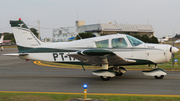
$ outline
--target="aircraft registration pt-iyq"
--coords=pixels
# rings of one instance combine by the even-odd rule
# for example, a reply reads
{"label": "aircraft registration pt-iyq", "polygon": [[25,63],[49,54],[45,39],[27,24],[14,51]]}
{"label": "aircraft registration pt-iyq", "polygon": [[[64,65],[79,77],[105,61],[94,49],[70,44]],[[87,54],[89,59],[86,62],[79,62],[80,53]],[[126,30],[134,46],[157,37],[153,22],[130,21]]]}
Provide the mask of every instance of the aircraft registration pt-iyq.
{"label": "aircraft registration pt-iyq", "polygon": [[[5,55],[13,55],[18,56],[23,59],[37,60],[53,62],[70,63],[82,63],[92,65],[102,66],[102,70],[97,70],[92,72],[94,75],[99,76],[103,81],[107,81],[116,76],[120,76],[127,71],[122,66],[129,65],[142,65],[149,64],[147,65],[153,64],[156,66],[157,64],[169,62],[171,58],[171,54],[180,51],[177,48],[170,45],[160,44],[153,44],[145,43],[129,35],[121,34],[108,35],[104,36],[90,38],[78,40],[67,42],[63,42],[49,43],[41,42],[31,31],[21,19],[14,21],[10,21],[10,22],[16,42],[18,49],[18,53],[4,54]],[[147,76],[153,76],[157,79],[161,79],[167,74],[165,70],[158,68],[148,71],[142,71]]]}

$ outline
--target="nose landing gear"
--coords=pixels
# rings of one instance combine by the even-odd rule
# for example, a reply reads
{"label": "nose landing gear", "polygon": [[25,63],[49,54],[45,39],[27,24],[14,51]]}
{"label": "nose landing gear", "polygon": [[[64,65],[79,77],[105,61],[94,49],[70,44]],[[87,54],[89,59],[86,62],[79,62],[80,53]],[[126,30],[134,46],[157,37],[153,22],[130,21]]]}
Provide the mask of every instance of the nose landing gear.
{"label": "nose landing gear", "polygon": [[149,76],[153,76],[157,79],[163,79],[163,77],[168,73],[166,71],[160,68],[155,68],[155,69],[148,71],[142,71],[144,75]]}

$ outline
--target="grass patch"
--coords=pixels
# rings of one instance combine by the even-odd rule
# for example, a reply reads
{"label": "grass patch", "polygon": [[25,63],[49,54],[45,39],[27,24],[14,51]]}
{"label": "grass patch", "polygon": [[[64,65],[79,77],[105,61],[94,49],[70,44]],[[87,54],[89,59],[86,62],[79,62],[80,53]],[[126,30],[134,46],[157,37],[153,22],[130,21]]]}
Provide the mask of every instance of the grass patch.
{"label": "grass patch", "polygon": [[3,46],[3,48],[17,48],[17,45],[12,45],[10,46]]}
{"label": "grass patch", "polygon": [[[54,94],[48,93],[50,94],[46,93],[21,93],[5,92],[0,92],[0,101],[69,101],[70,99],[77,98],[82,98],[85,96],[82,94]],[[136,96],[126,95],[128,96],[122,95],[87,95],[88,98],[97,99],[105,101],[179,101],[180,99],[180,97],[165,97],[149,96]]]}

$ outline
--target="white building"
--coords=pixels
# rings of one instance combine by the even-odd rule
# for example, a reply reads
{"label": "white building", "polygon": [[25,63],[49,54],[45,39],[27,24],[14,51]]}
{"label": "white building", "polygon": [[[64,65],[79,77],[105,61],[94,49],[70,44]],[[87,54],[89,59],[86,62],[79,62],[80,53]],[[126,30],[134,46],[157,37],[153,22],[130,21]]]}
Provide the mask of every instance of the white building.
{"label": "white building", "polygon": [[85,21],[76,21],[76,26],[70,27],[62,27],[54,29],[53,30],[53,42],[69,41],[69,38],[76,37],[78,33],[82,33],[91,32],[95,35],[97,36],[104,35],[120,33],[132,35],[132,34],[136,34],[143,35],[145,34],[149,36],[150,37],[154,36],[154,31],[152,25],[129,24],[120,24],[114,23],[116,24],[108,23],[101,23],[97,24],[85,25]]}
{"label": "white building", "polygon": [[76,37],[77,33],[76,31],[76,27],[74,26],[72,27],[62,27],[53,29],[53,42],[64,42],[69,41],[69,38]]}

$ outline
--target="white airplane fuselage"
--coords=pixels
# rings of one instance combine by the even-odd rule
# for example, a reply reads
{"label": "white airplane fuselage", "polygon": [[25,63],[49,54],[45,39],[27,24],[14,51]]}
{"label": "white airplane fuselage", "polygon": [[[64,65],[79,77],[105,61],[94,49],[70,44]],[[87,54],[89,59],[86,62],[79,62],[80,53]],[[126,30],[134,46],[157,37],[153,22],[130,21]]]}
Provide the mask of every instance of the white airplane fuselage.
{"label": "white airplane fuselage", "polygon": [[[171,58],[171,54],[170,50],[171,46],[169,45],[155,44],[151,44],[143,43],[137,46],[132,46],[125,34],[114,34],[116,35],[111,35],[99,37],[90,38],[86,39],[68,42],[64,42],[50,43],[46,45],[38,46],[28,50],[18,52],[21,53],[27,53],[30,55],[24,56],[20,56],[21,58],[26,59],[38,60],[54,62],[80,62],[80,61],[69,56],[67,55],[79,50],[94,49],[98,48],[97,47],[95,42],[103,40],[108,40],[108,48],[101,48],[104,49],[109,50],[113,52],[117,55],[123,58],[128,59],[140,61],[141,62],[136,64],[148,64],[155,63],[153,64],[164,63],[169,62],[169,61]],[[113,48],[112,45],[112,39],[114,39],[115,38],[124,38],[127,43],[127,47],[119,48]]]}

